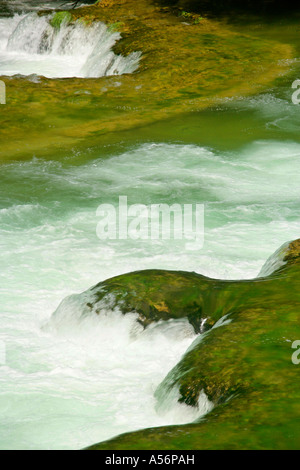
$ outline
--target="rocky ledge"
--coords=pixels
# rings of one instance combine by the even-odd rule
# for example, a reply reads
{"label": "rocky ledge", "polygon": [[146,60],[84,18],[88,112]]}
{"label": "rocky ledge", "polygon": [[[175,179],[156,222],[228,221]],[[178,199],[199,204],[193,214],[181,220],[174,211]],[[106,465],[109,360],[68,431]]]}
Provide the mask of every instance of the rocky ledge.
{"label": "rocky ledge", "polygon": [[300,434],[300,403],[299,370],[296,341],[300,339],[300,239],[283,245],[267,262],[257,279],[242,281],[222,281],[205,277],[195,273],[151,270],[127,274],[110,279],[94,286],[89,292],[85,313],[101,315],[101,306],[110,304],[110,308],[118,308],[124,313],[138,312],[138,321],[146,327],[150,322],[172,318],[187,317],[197,332],[202,332],[180,361],[165,379],[156,392],[157,400],[166,399],[175,387],[179,394],[179,401],[196,407],[204,393],[215,406],[208,414],[197,422],[185,425],[155,428],[125,434],[91,447],[91,449],[293,449],[299,448]]}

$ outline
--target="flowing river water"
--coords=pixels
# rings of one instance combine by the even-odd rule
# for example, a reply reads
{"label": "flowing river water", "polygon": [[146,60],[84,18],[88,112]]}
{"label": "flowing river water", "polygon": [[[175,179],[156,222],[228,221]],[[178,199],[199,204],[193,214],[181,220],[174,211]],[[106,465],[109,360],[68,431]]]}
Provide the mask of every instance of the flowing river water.
{"label": "flowing river water", "polygon": [[[46,161],[36,156],[29,161],[2,163],[0,177],[1,291],[0,356],[0,448],[5,449],[77,449],[124,432],[154,426],[191,422],[210,409],[210,403],[203,398],[197,410],[178,404],[175,397],[166,410],[158,408],[153,395],[157,387],[196,337],[186,321],[173,321],[156,325],[143,331],[136,326],[134,317],[107,311],[102,317],[79,319],[66,307],[58,322],[52,322],[51,316],[63,298],[74,293],[79,293],[100,281],[115,275],[140,269],[155,268],[194,271],[212,277],[226,279],[243,279],[255,277],[269,255],[285,242],[299,237],[300,140],[299,136],[300,108],[292,102],[292,81],[300,77],[299,60],[294,57],[289,78],[279,80],[276,86],[257,96],[226,100],[218,106],[198,113],[193,113],[133,131],[110,150],[95,147],[82,149],[74,166],[70,155],[58,162],[55,158]],[[197,250],[187,250],[185,240],[100,240],[97,236],[97,207],[104,203],[117,203],[119,195],[126,195],[129,203],[204,204],[204,245]],[[28,13],[16,13],[4,17],[0,21],[0,72],[30,74],[47,70],[49,77],[61,76],[60,59],[53,49],[43,58],[36,49],[37,27],[34,36],[18,50],[12,36],[16,26]],[[87,59],[76,49],[68,31],[68,74],[86,76],[81,72]],[[288,23],[281,26],[283,34],[298,47],[297,29]],[[94,31],[88,39],[91,51],[101,32]],[[82,40],[80,24],[75,32],[75,43]],[[29,13],[29,21],[38,21],[34,13]],[[101,71],[96,76],[105,74],[107,63]],[[269,26],[269,35],[277,33]]]}

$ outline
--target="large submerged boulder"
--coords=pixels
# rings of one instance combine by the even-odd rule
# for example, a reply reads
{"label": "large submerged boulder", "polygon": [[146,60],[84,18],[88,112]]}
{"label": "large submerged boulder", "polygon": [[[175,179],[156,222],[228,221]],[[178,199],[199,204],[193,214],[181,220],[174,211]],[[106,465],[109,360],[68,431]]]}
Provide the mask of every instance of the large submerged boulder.
{"label": "large submerged boulder", "polygon": [[[187,318],[193,327],[196,333],[201,333],[209,329],[223,316],[227,315],[240,306],[252,306],[257,300],[257,295],[262,291],[262,297],[270,294],[274,286],[270,282],[277,272],[288,266],[300,262],[300,240],[284,244],[267,261],[263,267],[257,279],[244,281],[227,281],[209,278],[194,272],[173,271],[154,269],[133,272],[114,277],[101,282],[79,295],[74,295],[62,302],[76,303],[83,316],[94,314],[100,315],[103,311],[119,309],[123,314],[136,313],[138,322],[144,327],[158,321],[182,318]],[[264,283],[257,282],[260,278],[264,278]],[[255,289],[256,295],[252,294]]]}
{"label": "large submerged boulder", "polygon": [[162,319],[187,315],[199,326],[204,319],[208,318],[210,330],[199,336],[181,360],[167,376],[156,392],[157,399],[166,399],[175,388],[179,393],[179,401],[197,407],[199,399],[204,393],[214,405],[214,409],[198,422],[185,425],[148,429],[119,436],[109,441],[95,445],[91,449],[254,449],[295,449],[299,447],[300,437],[300,412],[299,361],[294,361],[296,342],[300,337],[300,239],[282,246],[268,261],[257,279],[243,281],[217,281],[192,273],[160,271],[146,271],[120,276],[97,285],[93,289],[100,300],[112,292],[117,302],[123,303],[124,313],[136,308],[145,319],[145,323],[158,320],[160,311]]}
{"label": "large submerged boulder", "polygon": [[215,301],[218,297],[213,294],[222,288],[223,282],[194,273],[177,271],[156,270],[152,269],[125,274],[105,281],[98,284],[89,291],[93,294],[94,302],[88,305],[93,312],[101,315],[101,306],[106,305],[113,309],[118,308],[124,314],[133,312],[138,314],[138,322],[145,327],[154,322],[165,320],[182,318],[186,317],[192,325],[196,334],[213,325],[216,320],[215,312],[216,308]]}

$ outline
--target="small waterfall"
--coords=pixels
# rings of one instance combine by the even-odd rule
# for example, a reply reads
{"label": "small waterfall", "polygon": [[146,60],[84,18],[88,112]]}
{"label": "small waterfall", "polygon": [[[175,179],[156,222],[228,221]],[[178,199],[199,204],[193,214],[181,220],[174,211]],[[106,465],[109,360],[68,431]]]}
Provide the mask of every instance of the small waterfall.
{"label": "small waterfall", "polygon": [[42,53],[42,46],[44,37],[47,37],[52,29],[50,25],[45,17],[38,18],[37,14],[29,14],[20,19],[12,33],[9,37],[6,48],[7,52],[16,52],[34,54]]}
{"label": "small waterfall", "polygon": [[126,57],[115,55],[112,49],[117,40],[121,38],[120,33],[110,31],[104,23],[96,23],[87,27],[82,21],[78,20],[74,23],[62,22],[59,28],[50,25],[53,15],[39,16],[35,13],[30,13],[26,15],[16,15],[12,18],[0,18],[0,75],[13,75],[18,74],[27,75],[34,74],[41,75],[51,78],[62,78],[71,77],[94,78],[111,75],[119,75],[133,72],[137,69],[141,53],[135,52]]}
{"label": "small waterfall", "polygon": [[286,261],[284,261],[290,242],[286,242],[274,253],[270,256],[262,267],[257,277],[265,277],[269,276],[286,264]]}

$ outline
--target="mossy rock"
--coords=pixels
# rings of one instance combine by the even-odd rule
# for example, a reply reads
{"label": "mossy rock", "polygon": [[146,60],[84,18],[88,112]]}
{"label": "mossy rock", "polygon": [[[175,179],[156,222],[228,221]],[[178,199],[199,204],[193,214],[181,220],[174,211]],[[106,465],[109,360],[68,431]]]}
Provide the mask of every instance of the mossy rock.
{"label": "mossy rock", "polygon": [[[161,427],[124,434],[106,442],[95,445],[91,449],[281,449],[298,449],[300,441],[300,405],[299,366],[292,362],[293,342],[300,339],[300,239],[283,246],[276,254],[276,270],[267,276],[245,281],[223,281],[211,280],[192,273],[179,273],[174,285],[172,279],[173,273],[161,272],[161,277],[170,287],[168,301],[176,295],[183,312],[185,303],[194,298],[198,289],[203,318],[208,316],[211,327],[217,320],[225,317],[227,321],[199,336],[183,358],[167,376],[156,392],[158,400],[176,388],[179,392],[179,401],[196,407],[202,391],[215,404],[214,409],[199,421],[186,425]],[[104,283],[108,293],[110,285],[115,295],[118,291],[123,296],[127,278],[129,297],[136,291],[138,299],[149,297],[149,305],[161,295],[150,289],[159,285],[151,281],[158,276],[158,272],[145,271],[144,274],[133,273]],[[148,276],[148,288],[140,286],[138,279],[143,283]],[[168,290],[162,281],[162,300]],[[267,266],[273,263],[274,256],[268,261]]]}
{"label": "mossy rock", "polygon": [[[207,311],[214,311],[211,292],[221,287],[219,282],[194,273],[158,270],[144,270],[118,276],[100,283],[89,291],[94,301],[89,303],[89,307],[96,313],[101,314],[101,307],[108,304],[111,309],[119,308],[123,314],[134,312],[138,314],[138,321],[145,327],[154,322],[165,320],[187,317],[197,333],[199,333]],[[214,324],[214,318],[208,317],[206,326]]]}
{"label": "mossy rock", "polygon": [[56,12],[52,18],[51,17],[50,23],[53,28],[57,30],[59,30],[62,25],[62,24],[67,25],[72,21],[72,16],[70,12],[68,11],[59,11],[61,12]]}

